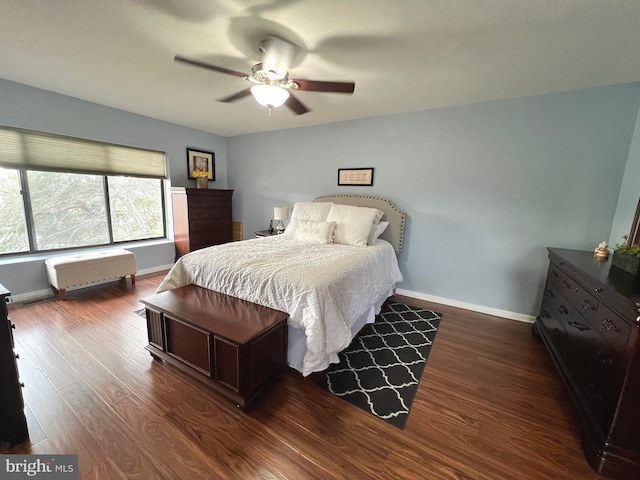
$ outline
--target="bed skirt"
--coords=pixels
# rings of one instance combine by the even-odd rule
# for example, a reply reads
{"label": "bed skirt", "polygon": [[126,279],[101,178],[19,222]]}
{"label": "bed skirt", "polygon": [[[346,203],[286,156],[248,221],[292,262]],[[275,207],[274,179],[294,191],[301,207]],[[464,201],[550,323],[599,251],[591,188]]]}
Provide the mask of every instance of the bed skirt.
{"label": "bed skirt", "polygon": [[[302,373],[303,369],[303,359],[307,348],[305,332],[301,329],[288,325],[288,365]],[[351,329],[351,338],[353,339],[366,324],[375,322],[375,317],[380,311],[382,306],[387,299],[395,293],[394,288],[380,297],[354,324]],[[329,364],[340,362],[337,353],[333,353],[329,355]]]}

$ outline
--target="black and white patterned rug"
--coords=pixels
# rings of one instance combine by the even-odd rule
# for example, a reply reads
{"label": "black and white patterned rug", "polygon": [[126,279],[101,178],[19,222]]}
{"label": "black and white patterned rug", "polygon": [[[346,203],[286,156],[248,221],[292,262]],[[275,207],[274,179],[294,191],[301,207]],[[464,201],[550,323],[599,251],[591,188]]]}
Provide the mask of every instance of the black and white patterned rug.
{"label": "black and white patterned rug", "polygon": [[382,419],[401,430],[405,428],[409,413],[433,343],[442,315],[431,311],[398,303],[384,304],[374,323],[366,325],[345,350],[339,353],[340,363],[330,365],[321,381],[320,386],[358,407]]}

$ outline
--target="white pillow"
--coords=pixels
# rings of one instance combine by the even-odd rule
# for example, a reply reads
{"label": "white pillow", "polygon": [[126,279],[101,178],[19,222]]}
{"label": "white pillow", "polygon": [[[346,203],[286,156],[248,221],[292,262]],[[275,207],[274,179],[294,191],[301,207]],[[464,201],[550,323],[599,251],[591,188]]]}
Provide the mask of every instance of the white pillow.
{"label": "white pillow", "polygon": [[329,244],[333,243],[333,238],[336,224],[333,222],[316,222],[303,220],[299,220],[296,232],[295,239],[306,243],[323,244]]}
{"label": "white pillow", "polygon": [[329,202],[296,202],[293,209],[290,222],[285,230],[284,235],[295,236],[298,224],[300,220],[319,222],[327,221],[327,217],[333,203]]}
{"label": "white pillow", "polygon": [[336,221],[336,229],[334,241],[336,243],[364,247],[366,247],[375,218],[380,218],[377,209],[373,208],[334,204],[331,208],[327,217],[327,222]]}
{"label": "white pillow", "polygon": [[369,245],[373,244],[389,225],[389,222],[385,221],[382,221],[372,227],[368,241]]}

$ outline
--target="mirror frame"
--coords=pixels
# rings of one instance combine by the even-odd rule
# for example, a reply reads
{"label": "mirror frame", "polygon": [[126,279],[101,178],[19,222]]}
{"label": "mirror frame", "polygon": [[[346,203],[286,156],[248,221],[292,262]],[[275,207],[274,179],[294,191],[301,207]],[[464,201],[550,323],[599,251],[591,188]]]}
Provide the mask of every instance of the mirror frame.
{"label": "mirror frame", "polygon": [[636,210],[633,222],[632,221],[631,230],[628,239],[628,244],[633,246],[634,245],[640,245],[640,199]]}

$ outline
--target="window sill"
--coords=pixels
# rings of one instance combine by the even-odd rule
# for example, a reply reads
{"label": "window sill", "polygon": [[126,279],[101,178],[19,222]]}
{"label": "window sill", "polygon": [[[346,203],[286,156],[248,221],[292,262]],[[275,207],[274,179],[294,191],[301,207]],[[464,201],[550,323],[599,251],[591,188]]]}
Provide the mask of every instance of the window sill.
{"label": "window sill", "polygon": [[91,248],[74,249],[45,252],[41,252],[30,254],[20,254],[0,259],[0,266],[7,265],[31,262],[42,261],[55,256],[72,255],[97,252],[102,251],[116,249],[126,249],[130,248],[134,249],[157,245],[174,244],[173,240],[164,238],[135,242],[127,242],[110,245]]}

